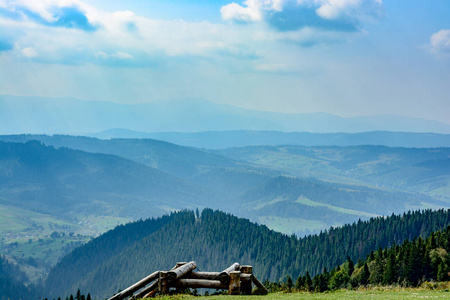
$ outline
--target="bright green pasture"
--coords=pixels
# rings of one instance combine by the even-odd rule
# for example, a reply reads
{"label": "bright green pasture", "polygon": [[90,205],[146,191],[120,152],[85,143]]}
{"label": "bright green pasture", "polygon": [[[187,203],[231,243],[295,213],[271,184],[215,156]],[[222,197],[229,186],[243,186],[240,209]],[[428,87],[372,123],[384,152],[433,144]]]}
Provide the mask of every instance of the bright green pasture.
{"label": "bright green pasture", "polygon": [[308,293],[304,292],[292,293],[274,293],[264,296],[231,296],[225,295],[201,297],[196,297],[188,295],[181,295],[166,297],[157,297],[157,299],[177,300],[180,299],[193,299],[224,300],[228,299],[231,300],[263,300],[274,299],[283,300],[306,299],[328,299],[326,300],[335,299],[450,299],[450,290],[405,289],[395,289],[391,290],[387,289],[370,289],[372,290],[340,291],[325,293]]}

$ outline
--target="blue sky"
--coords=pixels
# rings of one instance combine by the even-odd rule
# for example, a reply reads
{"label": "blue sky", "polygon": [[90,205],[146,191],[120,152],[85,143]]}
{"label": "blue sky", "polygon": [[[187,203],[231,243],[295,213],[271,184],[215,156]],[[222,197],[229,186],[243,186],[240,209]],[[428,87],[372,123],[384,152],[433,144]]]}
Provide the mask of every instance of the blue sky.
{"label": "blue sky", "polygon": [[23,0],[11,1],[0,0],[0,94],[53,97],[64,97],[132,103],[185,98],[200,98],[252,109],[298,113],[325,112],[345,116],[395,114],[418,117],[450,123],[450,0],[383,1],[379,0],[270,0],[224,1],[203,0],[129,1],[107,0]]}

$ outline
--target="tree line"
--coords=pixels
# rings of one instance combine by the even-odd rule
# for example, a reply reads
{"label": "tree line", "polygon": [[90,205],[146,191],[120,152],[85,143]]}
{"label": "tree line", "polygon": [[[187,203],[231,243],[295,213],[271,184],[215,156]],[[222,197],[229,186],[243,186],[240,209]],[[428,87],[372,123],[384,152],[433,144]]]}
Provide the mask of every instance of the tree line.
{"label": "tree line", "polygon": [[284,283],[265,281],[266,286],[273,291],[283,289],[292,290],[321,292],[343,288],[352,288],[370,285],[397,285],[405,287],[415,287],[427,281],[441,282],[450,280],[450,259],[449,255],[450,249],[450,225],[445,230],[433,232],[425,239],[420,236],[411,240],[406,240],[400,245],[395,243],[390,247],[380,248],[370,253],[365,259],[358,259],[356,265],[350,257],[342,264],[328,271],[325,267],[323,272],[312,277],[308,271],[303,275],[299,275],[294,283],[289,275]]}

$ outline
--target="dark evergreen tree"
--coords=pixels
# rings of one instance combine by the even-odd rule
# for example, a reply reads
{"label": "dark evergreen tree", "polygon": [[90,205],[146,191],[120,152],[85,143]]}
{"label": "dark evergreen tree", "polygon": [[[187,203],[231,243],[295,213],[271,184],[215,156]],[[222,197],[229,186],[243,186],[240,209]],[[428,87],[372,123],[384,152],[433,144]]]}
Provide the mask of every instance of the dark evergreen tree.
{"label": "dark evergreen tree", "polygon": [[288,276],[286,284],[288,289],[291,290],[293,286],[293,282],[291,277],[289,276]]}
{"label": "dark evergreen tree", "polygon": [[385,285],[388,285],[393,283],[397,281],[397,268],[396,259],[394,251],[391,251],[391,252],[388,257],[386,265],[384,272],[383,279],[382,283]]}
{"label": "dark evergreen tree", "polygon": [[305,285],[303,278],[303,276],[301,275],[299,275],[295,283],[295,289],[298,290],[302,290],[304,287],[304,283]]}
{"label": "dark evergreen tree", "polygon": [[364,286],[368,284],[369,282],[370,274],[369,269],[367,263],[364,263],[363,267],[359,281],[359,284]]}
{"label": "dark evergreen tree", "polygon": [[311,291],[313,290],[313,286],[311,277],[308,270],[307,269],[304,281],[304,285],[306,290]]}
{"label": "dark evergreen tree", "polygon": [[348,272],[347,274],[350,278],[353,273],[354,271],[354,264],[352,260],[351,261],[350,257],[347,257],[348,268]]}

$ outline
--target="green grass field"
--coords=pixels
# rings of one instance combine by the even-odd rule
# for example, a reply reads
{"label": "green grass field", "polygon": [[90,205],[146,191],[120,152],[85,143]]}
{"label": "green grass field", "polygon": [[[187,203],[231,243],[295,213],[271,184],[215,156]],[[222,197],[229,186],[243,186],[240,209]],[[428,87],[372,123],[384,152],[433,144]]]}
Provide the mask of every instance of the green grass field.
{"label": "green grass field", "polygon": [[[450,299],[450,289],[440,290],[416,289],[392,289],[380,288],[377,289],[349,291],[345,290],[326,293],[308,293],[304,292],[292,293],[274,293],[264,296],[236,296],[220,295],[203,297],[204,299],[213,300],[219,299],[224,300],[228,299],[233,300],[263,300],[276,299],[283,300],[306,299],[325,299],[329,300],[336,299]],[[157,299],[177,300],[180,299],[190,299],[199,298],[189,295],[177,295],[175,296],[157,297]]]}

